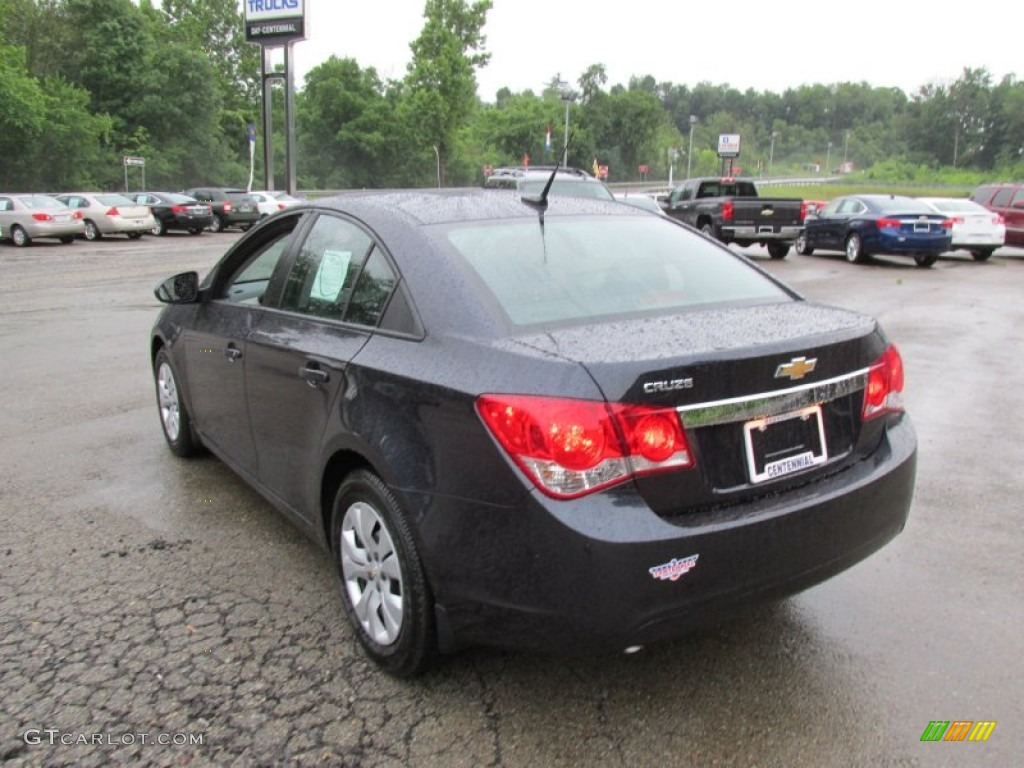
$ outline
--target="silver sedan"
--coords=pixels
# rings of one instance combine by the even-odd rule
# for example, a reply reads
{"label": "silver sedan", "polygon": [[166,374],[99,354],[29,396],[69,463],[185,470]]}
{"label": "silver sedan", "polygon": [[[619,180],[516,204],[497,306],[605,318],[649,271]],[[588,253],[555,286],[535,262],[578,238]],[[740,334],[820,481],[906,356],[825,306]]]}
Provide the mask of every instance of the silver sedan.
{"label": "silver sedan", "polygon": [[56,198],[73,210],[81,212],[85,226],[84,235],[87,240],[94,241],[111,234],[123,234],[135,240],[155,227],[155,219],[148,205],[137,203],[119,193],[70,193],[60,195]]}
{"label": "silver sedan", "polygon": [[42,194],[8,194],[0,193],[0,238],[9,239],[15,246],[27,246],[35,238],[56,238],[66,244],[72,243],[77,235],[84,234],[85,229],[82,214],[77,211],[73,211],[53,196]]}

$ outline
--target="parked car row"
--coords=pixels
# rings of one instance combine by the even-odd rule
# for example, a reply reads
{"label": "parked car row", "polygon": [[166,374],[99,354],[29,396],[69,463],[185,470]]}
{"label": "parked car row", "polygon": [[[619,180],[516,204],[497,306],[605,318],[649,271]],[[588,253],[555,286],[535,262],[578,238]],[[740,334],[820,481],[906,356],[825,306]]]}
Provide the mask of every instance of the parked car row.
{"label": "parked car row", "polygon": [[281,191],[247,192],[239,189],[210,187],[188,189],[183,192],[142,191],[127,193],[77,192],[54,195],[34,193],[0,194],[0,240],[8,239],[16,246],[27,246],[36,238],[55,238],[69,244],[79,236],[93,242],[109,235],[123,235],[133,240],[145,234],[162,235],[171,230],[184,231],[197,235],[208,229],[215,233],[235,225],[244,231],[258,221],[301,201]]}
{"label": "parked car row", "polygon": [[955,250],[969,250],[976,261],[986,260],[1006,242],[1007,229],[1002,215],[968,199],[927,197],[923,198],[878,194],[843,195],[830,201],[805,218],[803,231],[796,243],[796,251],[802,255],[811,255],[817,250],[843,252],[851,263],[865,262],[873,255],[911,256],[918,266],[929,267],[944,253]]}

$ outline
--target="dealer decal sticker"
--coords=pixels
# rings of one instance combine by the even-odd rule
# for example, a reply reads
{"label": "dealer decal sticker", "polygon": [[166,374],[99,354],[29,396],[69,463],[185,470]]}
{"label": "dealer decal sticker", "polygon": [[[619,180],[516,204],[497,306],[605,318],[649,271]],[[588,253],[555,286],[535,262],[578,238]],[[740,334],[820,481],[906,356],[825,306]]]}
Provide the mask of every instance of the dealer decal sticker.
{"label": "dealer decal sticker", "polygon": [[676,581],[691,570],[696,565],[699,555],[695,554],[681,559],[674,558],[668,562],[648,569],[654,579],[664,581],[668,580]]}

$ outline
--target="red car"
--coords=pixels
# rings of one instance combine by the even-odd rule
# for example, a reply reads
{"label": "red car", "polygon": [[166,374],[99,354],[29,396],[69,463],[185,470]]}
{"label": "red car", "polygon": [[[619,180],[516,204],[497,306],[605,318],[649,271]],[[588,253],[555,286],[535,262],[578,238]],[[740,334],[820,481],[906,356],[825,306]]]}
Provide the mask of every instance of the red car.
{"label": "red car", "polygon": [[1024,246],[1024,183],[1000,183],[979,186],[971,195],[971,199],[989,209],[1002,215],[1005,222],[1006,232],[1006,237],[1005,241],[1007,245]]}

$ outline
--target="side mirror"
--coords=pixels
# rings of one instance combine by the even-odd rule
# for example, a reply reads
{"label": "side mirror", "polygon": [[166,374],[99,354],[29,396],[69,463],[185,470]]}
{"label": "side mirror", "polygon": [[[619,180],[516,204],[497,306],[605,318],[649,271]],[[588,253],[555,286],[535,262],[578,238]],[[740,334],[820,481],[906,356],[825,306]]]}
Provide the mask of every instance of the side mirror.
{"label": "side mirror", "polygon": [[175,304],[190,303],[195,301],[198,295],[199,287],[199,280],[198,273],[193,271],[178,274],[158,284],[154,291],[155,298],[164,303]]}

